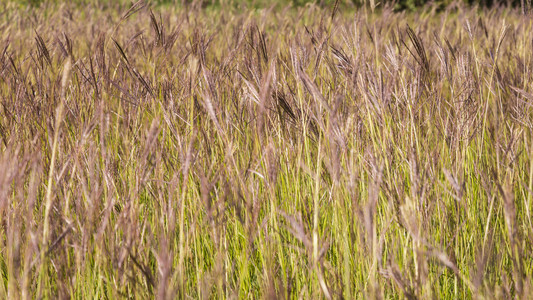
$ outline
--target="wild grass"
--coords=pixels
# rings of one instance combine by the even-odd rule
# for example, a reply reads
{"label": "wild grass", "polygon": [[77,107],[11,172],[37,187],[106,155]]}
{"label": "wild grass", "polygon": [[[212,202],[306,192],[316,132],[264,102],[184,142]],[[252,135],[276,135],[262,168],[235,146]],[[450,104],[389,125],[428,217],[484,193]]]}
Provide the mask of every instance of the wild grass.
{"label": "wild grass", "polygon": [[0,4],[0,257],[1,299],[58,298],[94,299],[139,298],[359,298],[458,299],[531,298],[532,290],[533,102],[533,19],[517,9],[497,7],[490,10],[453,5],[439,12],[429,6],[417,14],[394,12],[389,8],[347,10],[342,7],[267,8],[260,10],[217,9],[204,11],[198,6],[158,9],[137,1],[132,7],[56,4],[27,8],[10,2]]}

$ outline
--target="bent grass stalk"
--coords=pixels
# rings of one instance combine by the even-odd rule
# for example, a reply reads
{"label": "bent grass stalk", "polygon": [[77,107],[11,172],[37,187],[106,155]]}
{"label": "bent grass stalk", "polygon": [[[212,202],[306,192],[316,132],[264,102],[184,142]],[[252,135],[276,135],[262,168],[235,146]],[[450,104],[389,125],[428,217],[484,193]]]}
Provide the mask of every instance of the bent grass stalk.
{"label": "bent grass stalk", "polygon": [[45,272],[47,272],[47,265],[46,254],[48,250],[49,234],[49,226],[50,222],[49,219],[50,211],[52,207],[53,199],[52,191],[53,187],[54,175],[58,144],[62,121],[63,121],[64,105],[66,94],[67,83],[70,75],[71,67],[71,60],[68,59],[64,67],[61,84],[61,95],[55,116],[53,144],[51,151],[51,158],[48,177],[48,182],[46,187],[45,206],[43,222],[43,232],[40,253],[40,267],[38,284],[38,295],[40,295],[43,284],[44,276]]}

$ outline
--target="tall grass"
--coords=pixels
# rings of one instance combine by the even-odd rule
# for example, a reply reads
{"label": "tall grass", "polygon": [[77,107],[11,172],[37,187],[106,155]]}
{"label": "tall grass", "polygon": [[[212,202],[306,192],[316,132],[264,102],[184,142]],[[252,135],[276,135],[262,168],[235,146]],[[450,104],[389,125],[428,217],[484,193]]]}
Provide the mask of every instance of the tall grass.
{"label": "tall grass", "polygon": [[1,275],[0,298],[154,298],[163,299],[186,298],[529,298],[532,293],[533,100],[533,20],[518,9],[499,7],[489,10],[454,5],[438,13],[430,6],[418,14],[396,13],[386,7],[349,11],[336,7],[269,8],[261,10],[204,10],[196,6],[159,10],[139,2],[120,11],[109,7],[44,4],[37,8],[23,8],[8,1],[0,15],[0,265]]}

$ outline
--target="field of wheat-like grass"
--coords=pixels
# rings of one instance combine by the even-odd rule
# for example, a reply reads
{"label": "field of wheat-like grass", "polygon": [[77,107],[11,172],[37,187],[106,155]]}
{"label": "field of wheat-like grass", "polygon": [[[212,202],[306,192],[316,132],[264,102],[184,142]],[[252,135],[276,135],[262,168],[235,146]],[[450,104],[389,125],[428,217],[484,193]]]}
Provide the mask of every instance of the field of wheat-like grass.
{"label": "field of wheat-like grass", "polygon": [[387,7],[308,6],[246,9],[242,6],[212,7],[109,3],[88,5],[48,3],[33,7],[9,1],[0,6],[0,299],[113,299],[128,298],[187,299],[208,298],[399,299],[530,298],[533,292],[533,19],[519,10],[503,7],[485,9],[455,5],[442,9],[429,6],[416,13],[396,12]]}

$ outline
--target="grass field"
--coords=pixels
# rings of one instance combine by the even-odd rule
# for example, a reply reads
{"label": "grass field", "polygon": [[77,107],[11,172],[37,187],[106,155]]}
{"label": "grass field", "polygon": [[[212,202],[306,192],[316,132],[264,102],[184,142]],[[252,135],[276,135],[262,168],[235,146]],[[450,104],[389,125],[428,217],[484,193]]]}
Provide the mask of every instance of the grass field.
{"label": "grass field", "polygon": [[242,298],[475,299],[533,298],[533,201],[533,19],[519,10],[502,7],[487,9],[457,5],[438,11],[430,6],[417,13],[395,12],[387,7],[307,6],[246,9],[233,6],[208,8],[118,4],[103,5],[48,4],[32,7],[14,2],[1,2],[0,9],[0,299]]}

